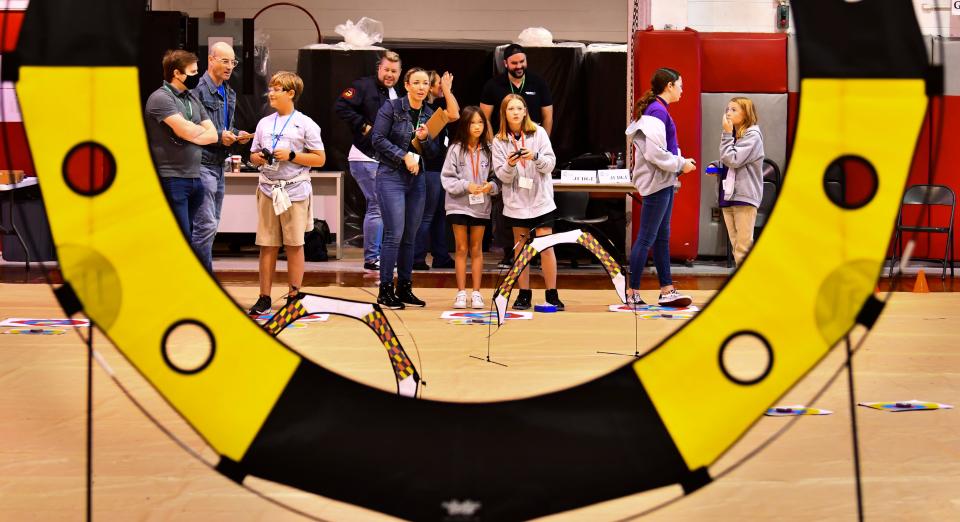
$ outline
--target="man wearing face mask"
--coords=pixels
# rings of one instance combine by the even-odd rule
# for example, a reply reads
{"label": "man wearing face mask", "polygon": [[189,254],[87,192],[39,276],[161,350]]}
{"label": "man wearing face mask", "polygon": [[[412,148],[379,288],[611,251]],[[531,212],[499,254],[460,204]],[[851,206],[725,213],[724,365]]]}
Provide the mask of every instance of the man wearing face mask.
{"label": "man wearing face mask", "polygon": [[378,162],[373,158],[375,154],[371,140],[371,131],[380,107],[388,100],[396,99],[405,94],[402,86],[398,84],[401,68],[400,56],[395,52],[386,51],[379,62],[376,75],[363,77],[353,82],[351,87],[343,91],[336,103],[336,114],[350,126],[353,136],[353,143],[348,157],[351,174],[358,184],[366,201],[366,210],[363,221],[364,265],[365,270],[379,271],[379,263],[383,224],[375,183]]}
{"label": "man wearing face mask", "polygon": [[235,114],[237,97],[235,91],[227,84],[234,69],[238,64],[233,48],[225,42],[216,42],[209,50],[207,70],[192,93],[201,101],[205,110],[212,120],[217,132],[217,141],[203,148],[200,167],[200,175],[203,188],[203,200],[193,223],[192,241],[201,251],[201,262],[208,271],[212,273],[212,248],[220,218],[224,195],[224,161],[230,154],[230,147],[235,143],[247,143],[253,136],[245,131],[238,131],[233,127]]}
{"label": "man wearing face mask", "polygon": [[[499,128],[499,108],[503,98],[510,94],[520,95],[526,103],[530,119],[541,126],[549,136],[552,131],[553,115],[552,97],[546,82],[537,74],[527,71],[527,60],[524,48],[517,44],[509,44],[504,50],[504,61],[505,73],[487,81],[481,95],[480,108],[491,124],[491,128],[495,133]],[[503,205],[501,197],[493,197],[493,227],[494,243],[503,249],[504,257],[498,264],[498,268],[509,269],[512,265],[513,239],[511,230],[506,225],[503,219]]]}
{"label": "man wearing face mask", "polygon": [[161,180],[161,185],[176,220],[185,236],[199,256],[203,253],[197,245],[192,243],[193,222],[202,203],[204,194],[200,176],[202,146],[218,142],[217,130],[198,99],[190,91],[188,86],[198,80],[197,55],[186,51],[173,49],[164,55],[162,63],[164,81],[162,86],[150,95],[145,106],[145,123],[152,157]]}

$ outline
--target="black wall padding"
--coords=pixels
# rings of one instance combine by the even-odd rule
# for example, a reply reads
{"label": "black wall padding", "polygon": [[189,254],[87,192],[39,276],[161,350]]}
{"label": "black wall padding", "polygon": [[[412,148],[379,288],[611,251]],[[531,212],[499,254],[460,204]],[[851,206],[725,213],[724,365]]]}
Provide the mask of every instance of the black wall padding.
{"label": "black wall padding", "polygon": [[626,103],[626,52],[586,52],[583,71],[585,87],[585,111],[587,152],[608,152],[625,153]]}

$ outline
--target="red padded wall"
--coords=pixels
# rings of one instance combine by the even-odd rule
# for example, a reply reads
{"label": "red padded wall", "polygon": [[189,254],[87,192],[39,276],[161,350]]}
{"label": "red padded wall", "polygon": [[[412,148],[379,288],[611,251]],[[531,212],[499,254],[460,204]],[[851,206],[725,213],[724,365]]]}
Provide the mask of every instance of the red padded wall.
{"label": "red padded wall", "polygon": [[786,34],[744,33],[700,33],[702,88],[702,92],[786,93],[788,88],[787,77],[787,38]]}
{"label": "red padded wall", "polygon": [[[20,122],[0,122],[0,139],[6,140],[7,146],[0,145],[0,170],[22,170],[28,175],[32,176],[35,172],[23,124]],[[6,151],[11,151],[8,158]]]}
{"label": "red padded wall", "polygon": [[[698,33],[690,29],[682,31],[642,31],[635,34],[634,90],[636,99],[649,89],[651,76],[659,67],[669,67],[681,73],[684,91],[680,101],[670,105],[670,113],[677,126],[679,146],[684,157],[692,157],[700,164],[701,132],[700,99],[701,91],[700,43]],[[690,260],[696,258],[698,249],[700,190],[700,178],[695,171],[681,177],[682,186],[676,197],[672,214],[670,250],[673,259]],[[634,201],[633,218],[634,235],[639,229],[640,205]]]}

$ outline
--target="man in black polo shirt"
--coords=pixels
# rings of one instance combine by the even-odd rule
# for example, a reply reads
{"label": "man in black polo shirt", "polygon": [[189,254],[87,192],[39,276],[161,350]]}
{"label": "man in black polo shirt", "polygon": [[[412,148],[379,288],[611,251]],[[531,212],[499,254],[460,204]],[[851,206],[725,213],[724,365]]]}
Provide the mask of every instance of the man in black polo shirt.
{"label": "man in black polo shirt", "polygon": [[[198,99],[187,87],[191,84],[195,85],[198,78],[197,55],[186,51],[174,50],[166,53],[162,62],[164,78],[163,85],[150,95],[145,106],[145,124],[152,157],[161,181],[161,185],[176,220],[188,241],[192,242],[192,225],[203,200],[204,192],[200,173],[202,146],[218,142],[217,130]],[[203,253],[200,245],[190,244],[199,256]]]}
{"label": "man in black polo shirt", "polygon": [[[481,95],[480,108],[490,122],[494,134],[499,130],[500,103],[510,93],[521,95],[526,102],[530,118],[544,128],[549,135],[552,131],[553,117],[553,102],[548,86],[540,76],[532,72],[527,72],[527,60],[523,47],[517,44],[509,44],[504,51],[504,64],[506,72],[487,81]],[[497,266],[509,269],[512,264],[513,241],[511,229],[506,226],[503,217],[502,197],[494,197],[492,213],[494,244],[504,249],[504,257]]]}
{"label": "man in black polo shirt", "polygon": [[499,116],[500,104],[505,96],[512,93],[522,96],[526,101],[530,118],[535,122],[539,124],[550,134],[552,130],[553,118],[553,104],[551,94],[545,81],[535,73],[527,71],[527,64],[526,55],[523,47],[517,44],[509,44],[504,51],[504,64],[506,72],[487,81],[481,95],[480,108],[491,123],[493,134],[499,130]]}

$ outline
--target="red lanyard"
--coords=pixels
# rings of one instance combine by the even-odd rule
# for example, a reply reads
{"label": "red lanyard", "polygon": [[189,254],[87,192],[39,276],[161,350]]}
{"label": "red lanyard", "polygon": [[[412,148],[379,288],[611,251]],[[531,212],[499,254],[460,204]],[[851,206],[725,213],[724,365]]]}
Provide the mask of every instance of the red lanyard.
{"label": "red lanyard", "polygon": [[470,152],[470,149],[468,145],[468,155],[470,156],[472,165],[473,173],[473,179],[475,184],[480,184],[479,168],[480,156],[480,149],[479,144],[475,148],[475,154]]}
{"label": "red lanyard", "polygon": [[[510,136],[511,140],[515,147],[515,151],[519,151],[521,148],[525,148],[525,134],[521,132],[520,148],[517,145],[517,141],[510,132]],[[520,159],[521,166],[525,167],[525,159]]]}

